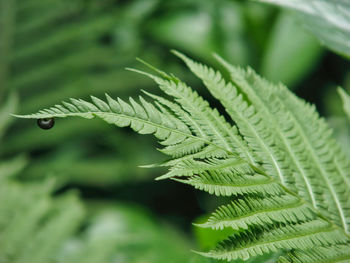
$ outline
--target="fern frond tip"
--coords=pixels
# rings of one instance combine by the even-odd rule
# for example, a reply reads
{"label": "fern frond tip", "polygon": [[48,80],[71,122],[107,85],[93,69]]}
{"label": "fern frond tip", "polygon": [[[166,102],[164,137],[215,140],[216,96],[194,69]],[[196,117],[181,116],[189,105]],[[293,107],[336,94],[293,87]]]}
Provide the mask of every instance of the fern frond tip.
{"label": "fern frond tip", "polygon": [[159,69],[147,62],[139,58],[137,58],[135,59],[144,65],[148,68],[157,73],[162,77],[167,79],[171,79],[174,77],[172,77],[168,74],[165,72]]}
{"label": "fern frond tip", "polygon": [[188,57],[184,54],[176,50],[171,50],[172,53],[184,62],[186,63],[184,64],[192,63],[193,61]]}
{"label": "fern frond tip", "polygon": [[148,164],[142,165],[138,165],[139,168],[146,168],[146,169],[159,167],[159,164],[155,163],[153,164]]}
{"label": "fern frond tip", "polygon": [[339,87],[337,87],[337,91],[341,98],[344,99],[344,98],[349,96],[345,91],[343,88]]}
{"label": "fern frond tip", "polygon": [[155,178],[156,181],[166,180],[164,179],[169,179],[169,177],[165,175],[162,175]]}
{"label": "fern frond tip", "polygon": [[10,116],[18,118],[27,118],[24,116],[29,116],[27,115],[20,115],[11,113]]}
{"label": "fern frond tip", "polygon": [[160,176],[159,176],[154,179],[157,181],[159,181],[171,178],[172,177],[167,174],[165,174]]}

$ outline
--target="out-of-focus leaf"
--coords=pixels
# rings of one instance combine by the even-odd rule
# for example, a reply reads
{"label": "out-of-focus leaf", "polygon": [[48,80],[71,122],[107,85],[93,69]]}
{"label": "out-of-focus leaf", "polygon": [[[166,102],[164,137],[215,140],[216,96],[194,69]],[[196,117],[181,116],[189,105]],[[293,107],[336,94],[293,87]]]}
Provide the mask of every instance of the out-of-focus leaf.
{"label": "out-of-focus leaf", "polygon": [[15,11],[15,0],[0,0],[0,59],[0,102],[3,101],[3,98],[6,93],[4,91],[8,90],[7,82],[9,73],[9,61],[12,48],[13,37],[14,33],[14,25],[15,21],[14,17]]}
{"label": "out-of-focus leaf", "polygon": [[350,58],[350,2],[347,0],[307,0],[309,1],[301,0],[257,0],[262,2],[274,4],[286,8],[291,9],[306,28],[310,30],[324,45],[336,52]]}
{"label": "out-of-focus leaf", "polygon": [[175,46],[198,54],[205,53],[209,54],[215,49],[214,45],[212,32],[213,24],[213,19],[209,14],[201,10],[196,11],[191,11],[167,14],[153,21],[150,28],[150,32],[158,39],[166,43],[171,43]]}
{"label": "out-of-focus leaf", "polygon": [[309,72],[310,72],[318,61],[322,52],[322,48],[316,38],[311,35],[298,25],[296,20],[287,13],[281,13],[278,18],[275,24],[266,50],[263,58],[261,71],[264,76],[273,81],[278,82],[282,82],[290,87],[295,86]]}
{"label": "out-of-focus leaf", "polygon": [[329,124],[333,129],[333,131],[334,135],[342,148],[349,158],[350,158],[350,130],[349,119],[344,116],[344,117],[333,116],[327,119],[327,120]]}
{"label": "out-of-focus leaf", "polygon": [[10,113],[11,114],[14,114],[17,109],[18,103],[18,98],[16,94],[12,92],[13,93],[10,93],[5,103],[1,106],[0,113],[0,139],[2,136],[6,129],[13,119],[9,118]]}
{"label": "out-of-focus leaf", "polygon": [[164,225],[143,209],[135,206],[123,204],[108,204],[101,202],[96,202],[90,205],[90,214],[85,231],[79,236],[71,239],[62,249],[58,262],[73,263],[85,263],[106,262],[161,263],[165,262],[180,263],[211,262],[190,251],[191,244],[179,233],[175,232],[171,226]]}
{"label": "out-of-focus leaf", "polygon": [[32,183],[21,184],[12,180],[4,179],[0,185],[0,262],[28,263],[28,258],[38,263],[55,262],[64,263],[87,263],[106,262],[161,263],[166,262],[179,263],[212,262],[190,251],[194,246],[187,238],[172,227],[164,224],[150,213],[139,207],[129,204],[117,204],[109,202],[87,202],[88,213],[85,213],[86,207],[76,193],[71,191],[52,196],[55,181],[49,180]]}
{"label": "out-of-focus leaf", "polygon": [[276,8],[273,6],[263,5],[259,3],[251,1],[245,1],[243,10],[244,14],[244,36],[248,41],[246,49],[249,55],[249,60],[248,65],[252,67],[259,67],[261,63],[263,56],[264,55],[271,31],[275,22],[276,12]]}
{"label": "out-of-focus leaf", "polygon": [[[8,178],[13,176],[20,172],[27,164],[27,158],[23,155],[19,155],[15,157],[5,161],[0,161],[0,179],[1,181]],[[8,116],[16,112],[18,101],[17,95],[14,92],[10,93],[5,102],[1,107],[0,112],[0,137],[1,139],[6,129],[13,119]]]}
{"label": "out-of-focus leaf", "polygon": [[0,162],[0,181],[16,175],[24,169],[28,162],[28,160],[25,156],[21,155],[18,156],[9,160],[4,161]]}
{"label": "out-of-focus leaf", "polygon": [[343,104],[343,108],[345,112],[349,119],[350,121],[350,97],[346,92],[346,91],[340,88],[338,88],[338,92],[342,100]]}
{"label": "out-of-focus leaf", "polygon": [[215,10],[216,10],[214,27],[218,49],[227,57],[230,59],[230,62],[241,65],[245,65],[249,63],[249,59],[251,55],[250,51],[250,46],[246,38],[245,31],[247,30],[245,21],[244,16],[245,6],[237,2],[232,1],[230,2],[222,2],[217,6]]}
{"label": "out-of-focus leaf", "polygon": [[0,207],[1,214],[0,219],[0,262],[6,262],[27,263],[29,258],[31,262],[43,263],[50,262],[52,258],[57,252],[62,244],[76,231],[82,221],[84,212],[82,205],[74,193],[66,194],[54,199],[50,197],[53,185],[51,180],[45,182],[41,182],[37,184],[20,184],[11,181],[1,182]]}

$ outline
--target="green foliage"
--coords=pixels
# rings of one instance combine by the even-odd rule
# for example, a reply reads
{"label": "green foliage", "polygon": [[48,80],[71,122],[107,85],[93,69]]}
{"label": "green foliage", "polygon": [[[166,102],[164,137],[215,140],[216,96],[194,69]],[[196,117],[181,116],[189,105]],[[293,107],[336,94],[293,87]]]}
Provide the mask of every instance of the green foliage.
{"label": "green foliage", "polygon": [[[75,192],[61,194],[55,198],[51,194],[54,185],[52,179],[39,183],[21,184],[17,182],[2,180],[0,195],[1,204],[0,231],[1,235],[0,242],[0,256],[1,262],[11,263],[28,262],[67,262],[71,263],[82,262],[147,262],[165,262],[170,256],[174,262],[197,262],[198,256],[191,254],[186,240],[170,227],[161,224],[146,212],[139,208],[129,205],[114,203],[109,205],[103,204],[94,204],[89,208],[94,207],[90,212]],[[154,253],[155,248],[159,249],[158,253]]]}
{"label": "green foliage", "polygon": [[[254,65],[274,80],[283,81],[291,87],[309,73],[318,64],[317,55],[311,56],[312,52],[317,53],[317,47],[309,52],[310,56],[293,56],[296,64],[309,64],[302,71],[282,62],[287,60],[272,54],[278,33],[270,32],[271,28],[283,28],[283,21],[275,20],[276,9],[247,1],[222,0],[215,2],[208,0],[180,0],[175,2],[158,0],[102,0],[97,2],[93,0],[53,0],[49,2],[33,0],[16,1],[12,0],[0,0],[0,98],[10,90],[17,90],[21,102],[18,111],[22,113],[34,111],[38,108],[45,108],[68,97],[87,98],[90,93],[100,97],[106,91],[109,95],[123,98],[134,94],[141,88],[151,91],[151,85],[138,76],[124,70],[125,66],[133,66],[135,57],[142,57],[167,70],[182,75],[183,70],[166,52],[171,48],[176,47],[205,61],[213,62],[213,58],[209,55],[213,51],[230,59],[231,63],[243,65]],[[99,187],[149,181],[156,176],[157,171],[143,170],[137,168],[138,164],[150,163],[152,159],[160,158],[158,152],[150,151],[146,154],[138,150],[142,144],[144,149],[150,149],[154,146],[150,140],[133,141],[126,146],[125,142],[131,139],[128,130],[116,130],[99,122],[92,122],[76,119],[65,122],[64,130],[60,125],[50,133],[41,132],[30,122],[15,123],[7,134],[0,151],[2,156],[9,156],[24,152],[32,157],[29,166],[22,172],[21,177],[26,178],[42,177],[51,172],[65,178],[69,183],[85,187]],[[284,54],[296,54],[293,46],[283,46]],[[279,77],[272,74],[275,64],[279,70],[285,72]],[[184,77],[191,82],[195,79],[189,75]],[[285,36],[286,40],[290,43],[291,36]],[[101,176],[95,176],[97,167]],[[297,26],[295,34],[302,32]],[[105,135],[96,141],[99,134]]]}
{"label": "green foliage", "polygon": [[290,1],[280,0],[259,0],[259,1],[273,4],[292,10],[295,14],[302,22],[305,27],[309,30],[325,45],[332,50],[349,58],[350,56],[350,39],[349,35],[350,31],[350,20],[349,16],[350,8],[350,3],[346,0],[336,0],[332,1],[324,0],[313,0],[309,1],[295,0]]}
{"label": "green foliage", "polygon": [[[62,99],[71,94],[82,96],[92,93],[99,94],[97,87],[104,91],[123,93],[130,92],[138,87],[139,79],[130,77],[124,70],[125,65],[131,63],[134,57],[143,54],[138,42],[144,44],[142,38],[142,29],[137,27],[154,11],[157,1],[130,1],[123,3],[119,1],[84,1],[80,0],[43,2],[35,0],[21,1],[0,0],[0,22],[0,54],[2,58],[0,65],[0,81],[1,93],[10,90],[18,91],[20,99],[27,98],[19,107],[20,111],[32,111],[34,104],[44,108],[54,102],[57,98]],[[89,158],[92,152],[113,140],[114,143],[123,142],[128,134],[115,132],[112,128],[89,122],[73,121],[63,130],[59,129],[47,136],[30,123],[12,126],[0,150],[2,155],[12,155],[22,151],[36,157],[31,159],[29,167],[20,175],[27,178],[43,177],[49,172],[65,176],[66,180],[82,185],[98,185],[119,184],[130,180],[129,173],[135,174],[134,181],[147,180],[149,173],[136,168],[137,164],[150,161],[144,154],[137,154],[136,148],[130,144],[128,148],[133,156],[137,155],[138,162],[134,162],[126,153],[121,154],[116,147],[111,147],[110,154],[105,152],[98,157],[104,161]],[[100,132],[106,134],[100,143],[91,144],[89,148],[79,147],[87,141],[93,141],[92,137]],[[101,177],[96,177],[92,164],[102,167],[114,166],[114,172],[109,169],[101,172]],[[132,162],[130,166],[135,168],[126,172],[123,163]],[[119,156],[119,162],[112,161],[111,156]],[[36,155],[36,152],[48,151],[45,155]],[[80,171],[84,171],[85,176],[83,181]],[[1,75],[6,73],[6,81],[2,79]],[[151,146],[149,141],[142,141],[146,145]],[[85,131],[85,136],[75,136]]]}
{"label": "green foliage", "polygon": [[343,104],[343,108],[346,114],[350,121],[350,97],[343,89],[339,88],[338,91],[338,92],[341,97]]}
{"label": "green foliage", "polygon": [[[0,180],[4,188],[9,184],[20,187],[24,197],[18,196],[18,201],[27,198],[33,202],[39,199],[30,198],[29,189],[39,188],[43,190],[52,186],[47,180],[47,175],[56,183],[52,193],[47,189],[48,211],[38,225],[44,222],[56,203],[70,195],[83,214],[75,230],[56,243],[63,249],[46,248],[42,256],[33,247],[33,257],[43,261],[76,262],[82,261],[103,262],[110,256],[116,261],[137,262],[167,262],[170,257],[179,262],[195,261],[198,257],[186,253],[190,248],[205,251],[215,248],[215,244],[236,230],[230,227],[220,231],[209,228],[191,228],[190,222],[200,214],[209,212],[235,198],[230,196],[218,197],[194,190],[190,186],[164,182],[152,183],[152,179],[160,175],[166,169],[142,169],[136,165],[162,160],[159,151],[153,151],[155,144],[151,136],[135,136],[130,129],[118,129],[101,121],[76,118],[57,120],[54,129],[47,131],[39,129],[33,120],[8,120],[8,113],[24,113],[47,107],[65,98],[76,97],[86,100],[90,93],[100,98],[105,91],[112,97],[134,96],[141,89],[160,95],[142,76],[124,70],[125,66],[134,67],[134,57],[141,57],[155,65],[179,76],[206,97],[211,106],[217,106],[218,102],[200,89],[200,82],[167,51],[171,48],[177,48],[198,59],[219,66],[210,53],[215,52],[237,65],[252,65],[262,75],[276,82],[280,81],[317,104],[326,117],[330,106],[335,105],[340,113],[339,97],[332,91],[324,97],[323,90],[340,84],[349,91],[345,81],[347,66],[345,61],[323,48],[290,17],[273,6],[250,1],[230,0],[179,0],[175,1],[153,0],[52,0],[48,1],[28,0],[0,0],[0,105],[7,105],[7,110],[0,111],[0,133],[3,137],[0,149]],[[241,134],[231,127],[221,124],[217,113],[206,109],[207,120],[201,121],[204,115],[183,96],[178,98],[198,121],[194,123],[200,134],[215,133],[226,139],[215,138],[216,143],[224,144],[228,137],[227,145],[249,157],[249,152],[232,134]],[[334,118],[335,135],[343,148],[349,153],[349,126],[346,119]],[[193,174],[203,163],[181,163],[169,161],[170,169],[166,177],[172,178],[178,174]],[[5,235],[11,238],[8,246],[15,243],[11,235],[26,241],[15,248],[20,252],[33,240],[26,236],[23,222],[17,220],[19,232]],[[154,100],[158,100],[166,109],[173,108],[180,114],[183,108],[170,100],[145,92]],[[161,149],[164,153],[182,157],[182,143]],[[273,253],[252,260],[257,262],[271,262],[282,253]],[[222,159],[223,151],[208,146],[206,153]],[[193,233],[202,232],[204,236],[196,235],[198,246],[187,243]],[[187,147],[201,148],[202,142],[187,140]],[[75,219],[56,227],[64,232]],[[182,229],[187,238],[177,237],[172,232]],[[131,204],[136,203],[152,211],[152,215]],[[165,220],[171,223],[170,232],[160,223]],[[228,187],[216,191],[225,194],[233,191]],[[228,159],[223,165],[237,164],[236,160]],[[27,210],[36,208],[29,203],[23,214],[28,215]],[[33,237],[41,229],[33,227]],[[116,242],[115,237],[122,235],[126,237]],[[5,100],[14,91],[18,95]],[[14,108],[18,98],[20,102],[16,112]],[[204,104],[197,101],[199,107],[205,110]],[[211,159],[216,168],[222,165]],[[332,93],[336,101],[329,100]],[[4,244],[8,254],[12,251]],[[17,228],[9,221],[12,230]],[[67,201],[67,208],[74,206]],[[96,201],[100,209],[94,209]],[[215,123],[214,128],[206,123]],[[137,226],[148,226],[144,230]],[[7,212],[12,213],[17,206]]]}
{"label": "green foliage", "polygon": [[[262,61],[261,74],[265,77],[272,81],[277,82],[279,81],[291,87],[295,86],[303,77],[305,73],[307,74],[313,67],[314,61],[319,59],[323,53],[322,48],[315,37],[304,30],[301,30],[297,20],[288,13],[284,12],[279,15],[273,29]],[[290,36],[294,36],[292,42]]]}
{"label": "green foliage", "polygon": [[201,79],[213,97],[221,103],[234,125],[231,123],[196,92],[175,76],[150,67],[156,71],[157,76],[141,72],[154,80],[168,97],[161,97],[145,92],[152,102],[140,97],[137,101],[131,98],[127,102],[119,98],[115,100],[106,94],[106,101],[93,97],[91,103],[81,99],[74,99],[30,115],[18,116],[24,118],[48,118],[81,117],[88,119],[97,118],[120,127],[129,127],[141,134],[153,134],[163,147],[161,151],[170,156],[170,160],[159,165],[169,167],[169,172],[158,179],[169,178],[215,195],[230,197],[231,202],[218,208],[207,221],[197,226],[217,230],[228,228],[232,230],[232,234],[217,244],[215,248],[207,252],[197,252],[210,258],[231,260],[240,259],[245,260],[270,253],[285,253],[280,261],[305,260],[320,262],[350,259],[350,251],[342,248],[349,246],[350,206],[350,188],[349,161],[331,135],[331,131],[323,119],[319,117],[314,107],[295,96],[284,85],[273,85],[260,77],[250,68],[245,70],[233,66],[218,56],[217,60],[229,71],[230,80],[225,80],[218,71],[193,61],[180,53],[173,52],[183,60],[194,74]]}
{"label": "green foliage", "polygon": [[[98,262],[148,262],[161,263],[172,257],[173,262],[203,262],[199,255],[190,254],[190,246],[188,241],[171,227],[164,224],[146,211],[130,204],[98,202],[88,203],[83,201],[75,190],[62,191],[60,182],[52,176],[41,180],[24,182],[18,179],[18,175],[22,173],[27,164],[27,159],[23,156],[18,156],[11,159],[0,161],[0,261],[6,263],[24,263],[31,262],[42,263],[53,262],[57,263]],[[11,95],[0,110],[1,135],[5,133],[5,129],[9,124],[9,111],[15,111],[16,105],[16,96]],[[160,250],[156,253],[152,253],[156,248]]]}

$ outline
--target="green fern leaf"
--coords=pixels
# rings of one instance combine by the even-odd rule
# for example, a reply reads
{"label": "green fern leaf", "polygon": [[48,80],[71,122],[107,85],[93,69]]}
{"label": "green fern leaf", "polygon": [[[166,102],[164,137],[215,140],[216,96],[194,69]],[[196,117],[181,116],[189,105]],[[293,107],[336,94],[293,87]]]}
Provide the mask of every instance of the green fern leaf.
{"label": "green fern leaf", "polygon": [[340,246],[322,247],[318,248],[317,250],[313,249],[307,250],[298,250],[290,252],[285,256],[281,257],[278,262],[279,263],[295,262],[296,263],[309,263],[318,262],[322,263],[339,262],[348,262],[348,256],[350,253],[350,246],[338,245]]}
{"label": "green fern leaf", "polygon": [[[218,230],[229,228],[233,230],[233,234],[217,244],[216,248],[208,252],[198,252],[205,256],[225,260],[246,259],[272,252],[285,251],[286,253],[280,260],[290,262],[295,258],[311,258],[318,262],[324,262],[320,256],[333,247],[347,247],[350,243],[350,238],[347,233],[349,225],[350,211],[349,162],[330,135],[330,130],[314,109],[290,93],[285,87],[272,85],[259,77],[251,69],[245,70],[233,67],[219,57],[219,59],[232,75],[232,81],[224,80],[221,73],[191,60],[180,53],[175,52],[203,82],[213,96],[222,103],[235,125],[231,124],[194,91],[179,79],[152,67],[159,76],[141,72],[154,80],[170,98],[168,99],[145,92],[154,102],[147,102],[142,98],[137,102],[131,98],[128,103],[120,99],[115,100],[106,95],[106,102],[92,96],[92,103],[75,99],[31,115],[18,116],[24,118],[44,118],[77,116],[90,119],[96,117],[120,127],[130,126],[135,131],[142,134],[153,134],[164,147],[162,151],[173,158],[160,165],[169,167],[169,172],[158,179],[169,178],[219,196],[232,197],[231,203],[220,207],[200,227]],[[326,256],[329,261],[341,259],[350,260],[349,250],[337,251]]]}
{"label": "green fern leaf", "polygon": [[[218,58],[221,63],[230,71],[232,81],[250,101],[250,107],[255,114],[253,118],[246,118],[247,125],[240,128],[241,133],[256,137],[257,142],[261,137],[261,142],[266,146],[264,151],[264,147],[256,147],[256,152],[263,152],[265,156],[271,153],[272,159],[266,160],[268,165],[275,164],[275,170],[282,183],[305,199],[312,203],[314,207],[327,211],[331,211],[331,217],[333,221],[343,227],[348,232],[350,217],[343,211],[349,211],[350,205],[350,187],[348,163],[342,152],[333,139],[329,138],[330,130],[320,118],[315,111],[298,100],[283,86],[279,86],[280,95],[274,86],[257,76],[251,68],[246,71],[232,66],[222,59]],[[229,102],[239,95],[233,93],[234,89],[225,83],[220,74],[212,69],[194,62],[180,54],[179,55],[193,72],[202,79],[212,94],[218,98],[232,115],[234,120],[240,109],[235,109],[236,104]],[[323,155],[333,150],[335,156],[334,160],[325,159]],[[252,131],[249,130],[249,119],[253,119],[251,123]],[[274,170],[267,169],[270,175],[274,175]],[[330,190],[325,192],[321,188],[327,188]],[[256,118],[265,120],[256,122]],[[309,134],[310,126],[314,127]],[[298,113],[295,109],[302,109]],[[338,169],[340,176],[336,175]]]}

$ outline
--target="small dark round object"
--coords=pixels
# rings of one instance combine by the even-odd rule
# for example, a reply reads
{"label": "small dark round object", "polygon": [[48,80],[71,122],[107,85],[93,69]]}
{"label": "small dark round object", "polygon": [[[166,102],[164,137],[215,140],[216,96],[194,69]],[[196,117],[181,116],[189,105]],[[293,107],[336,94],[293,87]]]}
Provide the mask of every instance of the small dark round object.
{"label": "small dark round object", "polygon": [[54,122],[54,118],[45,118],[41,119],[38,119],[37,122],[38,126],[43,129],[48,130],[46,129],[50,129],[54,126],[55,120]]}

